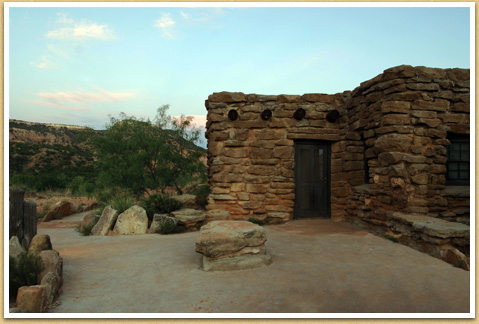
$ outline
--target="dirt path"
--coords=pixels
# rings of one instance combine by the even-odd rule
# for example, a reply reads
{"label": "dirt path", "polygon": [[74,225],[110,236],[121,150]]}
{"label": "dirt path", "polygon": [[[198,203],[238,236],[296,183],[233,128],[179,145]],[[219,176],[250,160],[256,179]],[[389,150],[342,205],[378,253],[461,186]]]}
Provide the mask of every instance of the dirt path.
{"label": "dirt path", "polygon": [[[64,259],[64,284],[59,306],[49,311],[57,313],[288,313],[408,313],[413,312],[426,313],[469,312],[470,273],[422,253],[356,229],[350,225],[334,223],[328,220],[302,220],[283,225],[267,226],[267,249],[274,259],[271,266],[247,270],[223,272],[205,272],[199,269],[200,257],[194,250],[197,232],[172,235],[149,235],[102,237],[98,236],[83,237],[67,226],[39,228],[39,233],[50,235],[54,249],[58,250]],[[61,222],[78,222],[82,216],[74,215]]]}

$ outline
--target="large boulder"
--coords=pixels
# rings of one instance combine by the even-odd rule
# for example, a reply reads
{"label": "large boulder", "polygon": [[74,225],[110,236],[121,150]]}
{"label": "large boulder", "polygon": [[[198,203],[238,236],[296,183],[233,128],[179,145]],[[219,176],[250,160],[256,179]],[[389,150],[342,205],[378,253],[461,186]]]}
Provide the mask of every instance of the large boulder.
{"label": "large boulder", "polygon": [[9,243],[9,256],[15,258],[13,259],[17,259],[22,253],[26,253],[26,249],[21,245],[17,236],[13,236],[10,240]]}
{"label": "large boulder", "polygon": [[38,274],[37,280],[39,284],[49,272],[53,272],[57,274],[61,279],[63,276],[63,259],[56,250],[46,250],[39,253],[39,257],[40,257],[44,267],[43,271]]}
{"label": "large boulder", "polygon": [[43,278],[41,281],[40,285],[45,286],[46,290],[47,300],[47,304],[50,305],[56,300],[59,295],[60,289],[62,283],[62,279],[61,278],[57,273],[53,272],[48,272]]}
{"label": "large boulder", "polygon": [[37,255],[41,252],[47,250],[52,250],[52,246],[51,241],[49,236],[45,234],[38,234],[33,237],[28,250],[28,253],[32,253],[36,255]]}
{"label": "large boulder", "polygon": [[17,307],[21,309],[24,312],[34,313],[38,313],[42,312],[46,309],[48,296],[46,287],[42,285],[37,285],[33,286],[24,286],[19,288],[17,296]]}
{"label": "large boulder", "polygon": [[179,224],[184,226],[188,229],[197,229],[203,225],[206,218],[206,212],[200,210],[190,209],[181,209],[177,211],[172,212],[171,215],[177,219]]}
{"label": "large boulder", "polygon": [[164,226],[168,226],[173,228],[177,226],[178,224],[178,219],[172,217],[167,214],[154,214],[152,222],[150,226],[149,234],[157,233],[161,233],[161,228]]}
{"label": "large boulder", "polygon": [[79,227],[84,229],[87,228],[93,228],[98,222],[100,218],[100,217],[95,214],[92,213],[90,214],[85,215]]}
{"label": "large boulder", "polygon": [[66,201],[60,201],[51,207],[48,211],[44,217],[42,221],[45,222],[71,215],[76,212],[75,211],[75,207],[72,202]]}
{"label": "large boulder", "polygon": [[124,235],[129,235],[146,234],[148,227],[148,218],[145,209],[137,205],[131,207],[127,210],[118,216],[117,221],[113,230],[114,233]]}
{"label": "large boulder", "polygon": [[103,211],[101,216],[99,220],[93,228],[91,232],[92,235],[101,235],[103,236],[107,234],[109,230],[113,227],[118,217],[118,211],[114,209],[110,206],[107,206]]}
{"label": "large boulder", "polygon": [[226,270],[234,270],[252,268],[271,264],[271,257],[266,252],[265,246],[266,236],[264,228],[250,222],[242,221],[227,221],[222,220],[211,222],[201,228],[200,235],[196,241],[196,252],[203,254],[203,268],[205,271]]}

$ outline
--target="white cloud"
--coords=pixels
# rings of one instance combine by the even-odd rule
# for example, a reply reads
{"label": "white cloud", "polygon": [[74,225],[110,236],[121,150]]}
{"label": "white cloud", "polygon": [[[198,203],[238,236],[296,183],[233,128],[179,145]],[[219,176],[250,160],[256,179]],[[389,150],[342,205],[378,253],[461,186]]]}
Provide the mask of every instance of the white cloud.
{"label": "white cloud", "polygon": [[34,104],[38,105],[49,106],[60,108],[73,111],[88,111],[89,109],[85,107],[74,107],[66,105],[59,104],[57,103],[40,100],[36,99],[38,100],[25,100],[25,102]]}
{"label": "white cloud", "polygon": [[184,11],[180,11],[180,15],[185,19],[187,20],[190,19],[190,15],[186,14]]}
{"label": "white cloud", "polygon": [[41,92],[36,94],[39,99],[27,101],[27,102],[39,105],[49,106],[71,110],[78,111],[85,111],[89,109],[88,106],[97,103],[107,103],[112,104],[128,100],[136,95],[132,92],[113,92],[102,89],[98,87],[93,87],[94,91],[86,91],[82,89],[71,91]]}
{"label": "white cloud", "polygon": [[214,19],[215,18],[224,15],[225,13],[224,9],[220,8],[190,8],[192,9],[196,9],[191,12],[192,13],[187,13],[183,11],[180,11],[180,14],[185,20],[198,23],[202,23],[207,22]]}
{"label": "white cloud", "polygon": [[154,27],[159,28],[164,38],[173,39],[177,38],[176,37],[173,32],[174,26],[176,23],[172,18],[170,14],[168,13],[163,13],[161,17],[162,18],[157,19],[154,24]]}
{"label": "white cloud", "polygon": [[92,39],[101,40],[105,41],[115,39],[115,34],[112,28],[105,24],[98,24],[95,22],[91,22],[84,19],[80,21],[76,21],[69,16],[63,13],[58,13],[59,18],[57,20],[55,24],[58,28],[48,31],[45,35],[46,38],[58,40],[67,40],[82,41]]}
{"label": "white cloud", "polygon": [[39,62],[31,62],[29,63],[40,69],[46,70],[50,70],[55,68],[56,67],[55,63],[50,60],[45,56],[42,56]]}
{"label": "white cloud", "polygon": [[57,13],[57,16],[59,16],[58,20],[55,22],[62,24],[71,24],[75,21],[67,14],[63,13]]}

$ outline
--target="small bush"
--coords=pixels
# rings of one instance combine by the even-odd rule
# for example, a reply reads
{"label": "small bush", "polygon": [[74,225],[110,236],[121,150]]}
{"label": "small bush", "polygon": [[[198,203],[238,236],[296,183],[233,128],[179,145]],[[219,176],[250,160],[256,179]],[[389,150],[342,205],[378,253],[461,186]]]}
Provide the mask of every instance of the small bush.
{"label": "small bush", "polygon": [[176,226],[173,222],[163,222],[160,224],[160,228],[159,230],[161,234],[169,234],[173,232],[175,230]]}
{"label": "small bush", "polygon": [[44,267],[40,257],[33,254],[27,254],[26,252],[22,252],[17,259],[10,257],[9,260],[9,293],[10,297],[16,297],[17,292],[19,287],[26,286],[37,285],[37,276],[43,271]]}
{"label": "small bush", "polygon": [[109,205],[110,205],[121,214],[122,213],[134,205],[135,205],[135,203],[132,198],[125,196],[114,196],[110,201]]}
{"label": "small bush", "polygon": [[181,233],[186,231],[186,228],[182,225],[175,225],[174,223],[170,222],[165,222],[160,225],[160,231],[159,229],[160,234],[174,234]]}
{"label": "small bush", "polygon": [[95,225],[94,223],[90,223],[85,226],[78,225],[75,229],[77,231],[83,236],[87,236],[91,235],[91,232],[93,228]]}
{"label": "small bush", "polygon": [[195,201],[197,205],[203,208],[205,208],[207,204],[208,200],[208,197],[211,192],[210,187],[209,185],[203,185],[199,187],[193,192],[196,196]]}
{"label": "small bush", "polygon": [[260,226],[262,226],[266,223],[262,220],[261,220],[253,218],[249,218],[248,221],[252,223],[256,224]]}
{"label": "small bush", "polygon": [[142,202],[142,204],[146,212],[149,219],[152,220],[155,213],[162,214],[168,214],[172,212],[180,209],[183,205],[180,201],[169,197],[165,195],[155,194],[156,195],[151,195]]}

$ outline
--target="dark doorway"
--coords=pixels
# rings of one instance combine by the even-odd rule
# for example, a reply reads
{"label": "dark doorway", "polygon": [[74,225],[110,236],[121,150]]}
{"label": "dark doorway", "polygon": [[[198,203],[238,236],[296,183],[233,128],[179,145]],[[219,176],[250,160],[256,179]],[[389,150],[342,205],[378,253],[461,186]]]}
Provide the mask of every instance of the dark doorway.
{"label": "dark doorway", "polygon": [[296,183],[294,218],[330,217],[331,213],[330,202],[330,143],[307,141],[295,141],[295,185]]}

